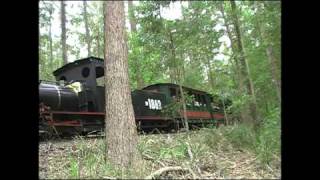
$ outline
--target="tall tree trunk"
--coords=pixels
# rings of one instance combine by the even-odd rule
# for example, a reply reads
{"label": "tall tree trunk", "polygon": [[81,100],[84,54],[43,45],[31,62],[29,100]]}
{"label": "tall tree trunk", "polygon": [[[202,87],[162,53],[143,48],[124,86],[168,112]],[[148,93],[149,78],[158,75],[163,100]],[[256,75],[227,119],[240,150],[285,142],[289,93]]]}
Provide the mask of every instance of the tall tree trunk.
{"label": "tall tree trunk", "polygon": [[[144,86],[144,81],[143,77],[141,73],[139,60],[136,57],[133,61],[135,62],[136,74],[137,85],[137,89],[142,89]],[[131,32],[132,34],[136,34],[137,30],[136,29],[136,22],[133,11],[133,1],[128,1],[129,14],[129,18],[130,22]]]}
{"label": "tall tree trunk", "polygon": [[52,67],[53,63],[53,47],[52,42],[53,44],[52,39],[52,20],[51,22],[52,16],[52,10],[50,10],[49,15],[49,20],[50,18],[49,23],[49,43],[50,59],[50,67]]}
{"label": "tall tree trunk", "polygon": [[[219,2],[220,6],[220,10],[222,14],[222,19],[223,17],[225,27],[226,27],[227,34],[230,40],[232,51],[233,57],[237,51],[236,46],[235,48],[236,44],[235,41],[231,32],[228,19],[226,18],[224,9],[223,4],[225,2],[221,1],[223,2]],[[236,71],[238,78],[237,78],[239,82],[239,87],[242,92],[243,92],[244,88],[243,82],[243,78],[240,72],[240,66],[239,62],[237,58],[232,58],[233,59],[235,63]]]}
{"label": "tall tree trunk", "polygon": [[[241,68],[238,59],[234,56],[237,54],[238,50],[237,50],[235,41],[231,32],[229,22],[226,16],[225,15],[224,6],[223,8],[224,3],[223,1],[221,2],[219,2],[220,8],[221,14],[222,12],[222,17],[224,21],[224,26],[225,24],[227,34],[230,40],[232,52],[231,58],[231,62],[233,65],[236,73],[236,77],[234,77],[234,80],[238,80],[238,84],[239,90],[237,91],[237,95],[240,96],[244,93],[243,77],[241,73]],[[241,111],[240,114],[241,117],[240,117],[242,121],[246,121],[247,118],[248,120],[248,113],[243,111]]]}
{"label": "tall tree trunk", "polygon": [[279,102],[281,103],[281,83],[279,79],[276,77],[278,77],[277,74],[277,70],[276,61],[277,61],[273,53],[273,49],[271,45],[269,45],[266,50],[266,53],[268,57],[271,69],[273,82],[274,83],[277,90],[277,94]]}
{"label": "tall tree trunk", "polygon": [[269,62],[270,70],[272,78],[272,81],[276,89],[278,99],[281,104],[281,84],[280,79],[277,72],[277,66],[276,64],[277,60],[273,53],[273,48],[271,44],[269,43],[268,42],[268,38],[264,30],[261,26],[261,21],[259,17],[260,12],[264,10],[259,6],[258,2],[254,2],[254,4],[257,9],[258,14],[255,17],[256,26],[260,37],[261,42],[267,42],[266,45],[267,46],[266,50],[266,54],[268,58]]}
{"label": "tall tree trunk", "polygon": [[138,162],[137,142],[138,138],[133,108],[129,83],[128,68],[128,51],[126,34],[125,29],[124,1],[106,1],[105,38],[106,36],[105,53],[105,82],[106,106],[105,110],[106,114],[105,118],[106,130],[107,157],[113,165],[123,170],[128,168]]}
{"label": "tall tree trunk", "polygon": [[[106,1],[101,2],[103,3],[103,31],[101,32],[104,32],[106,28]],[[103,36],[103,48],[104,46],[103,51],[103,56],[105,56],[106,52],[105,53],[106,39],[106,33],[104,33]]]}
{"label": "tall tree trunk", "polygon": [[62,53],[63,63],[66,64],[68,63],[67,54],[66,36],[66,19],[65,6],[66,6],[64,2],[65,1],[61,1],[61,37],[62,49]]}
{"label": "tall tree trunk", "polygon": [[246,84],[249,95],[251,95],[253,101],[254,102],[250,103],[250,111],[253,123],[254,127],[255,126],[256,130],[260,123],[258,122],[259,120],[257,116],[257,105],[255,93],[252,80],[250,76],[250,70],[247,61],[245,57],[244,50],[242,42],[241,31],[240,33],[240,28],[235,1],[233,0],[230,1],[231,5],[233,18],[235,29],[236,34],[237,38],[237,45],[239,52],[240,57],[239,58],[241,65],[241,71],[242,75],[245,79],[244,83]]}
{"label": "tall tree trunk", "polygon": [[[188,118],[186,113],[187,111],[186,107],[186,103],[184,94],[182,86],[182,74],[179,70],[179,68],[177,64],[176,54],[175,49],[174,43],[172,35],[172,33],[169,28],[168,31],[169,29],[168,35],[169,33],[170,42],[169,47],[170,45],[171,53],[172,57],[171,58],[172,63],[169,64],[174,64],[174,67],[173,67],[175,74],[175,82],[179,85],[179,89],[181,96],[181,100],[183,111],[183,120],[184,126],[187,132],[188,130],[189,132]],[[183,67],[183,62],[182,65]]]}
{"label": "tall tree trunk", "polygon": [[226,119],[226,125],[229,125],[230,124],[226,110],[225,103],[224,99],[225,101],[225,97],[223,97],[222,100],[223,107],[224,115]]}
{"label": "tall tree trunk", "polygon": [[87,56],[91,56],[91,43],[90,34],[88,26],[87,8],[87,4],[86,0],[84,0],[83,3],[83,12],[85,27],[86,34],[87,50],[88,54],[87,52]]}
{"label": "tall tree trunk", "polygon": [[183,110],[184,128],[185,126],[186,131],[189,131],[189,127],[187,113],[186,115],[187,110],[186,107],[186,103],[183,89],[180,81],[179,83],[179,90],[181,94],[181,98]]}
{"label": "tall tree trunk", "polygon": [[136,32],[136,23],[133,10],[134,6],[133,5],[133,1],[128,1],[129,16],[131,31]]}
{"label": "tall tree trunk", "polygon": [[97,44],[97,52],[96,53],[97,57],[100,57],[100,52],[99,54],[100,50],[100,42],[99,37],[100,39],[100,33],[98,29],[96,38]]}
{"label": "tall tree trunk", "polygon": [[211,63],[209,58],[207,58],[207,62],[208,72],[208,80],[212,91],[213,89],[214,91],[214,83],[212,70]]}

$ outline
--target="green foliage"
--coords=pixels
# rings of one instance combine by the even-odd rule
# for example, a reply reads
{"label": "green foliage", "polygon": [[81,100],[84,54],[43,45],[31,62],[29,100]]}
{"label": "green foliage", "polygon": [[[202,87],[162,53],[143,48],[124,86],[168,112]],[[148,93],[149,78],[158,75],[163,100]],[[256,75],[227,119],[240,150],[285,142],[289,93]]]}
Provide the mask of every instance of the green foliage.
{"label": "green foliage", "polygon": [[281,135],[280,115],[280,111],[278,108],[274,108],[268,113],[263,122],[263,124],[258,135],[257,141],[256,154],[257,152],[259,158],[262,162],[269,163],[273,160],[275,156],[279,156],[281,151],[280,137]]}
{"label": "green foliage", "polygon": [[233,97],[232,100],[232,105],[230,107],[230,111],[232,112],[233,116],[240,116],[243,111],[245,110],[249,103],[250,97],[248,95],[244,94],[241,94],[243,95]]}
{"label": "green foliage", "polygon": [[78,174],[79,170],[78,161],[76,158],[71,157],[69,160],[70,164],[70,167],[69,172],[70,178],[79,178]]}
{"label": "green foliage", "polygon": [[185,144],[186,143],[181,142],[177,145],[172,147],[165,147],[160,149],[159,158],[162,159],[181,159],[185,157],[187,152],[187,148]]}
{"label": "green foliage", "polygon": [[255,149],[254,148],[255,144],[254,143],[256,142],[254,130],[247,126],[248,125],[241,124],[237,124],[229,130],[225,135],[226,137],[234,147],[239,148]]}
{"label": "green foliage", "polygon": [[[183,108],[183,102],[181,98],[182,97],[177,97],[174,99],[169,103],[165,105],[161,111],[165,116],[170,117],[176,117],[180,116],[180,112],[182,112]],[[195,99],[194,95],[190,95],[186,93],[188,92],[183,91],[184,95],[185,102],[187,109],[189,108],[194,101]]]}
{"label": "green foliage", "polygon": [[179,110],[181,110],[181,103],[177,102],[178,101],[174,101],[170,103],[169,103],[163,107],[163,109],[161,111],[165,116],[170,117],[176,117],[180,115]]}

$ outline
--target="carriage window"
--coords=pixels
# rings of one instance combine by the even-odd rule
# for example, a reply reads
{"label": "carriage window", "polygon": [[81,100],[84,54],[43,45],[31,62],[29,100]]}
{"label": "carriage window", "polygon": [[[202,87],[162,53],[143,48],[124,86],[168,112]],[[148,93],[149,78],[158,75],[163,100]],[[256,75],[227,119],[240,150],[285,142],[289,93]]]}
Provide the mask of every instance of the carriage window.
{"label": "carriage window", "polygon": [[174,88],[170,88],[170,94],[171,98],[172,96],[176,96],[176,89]]}
{"label": "carriage window", "polygon": [[65,76],[61,76],[59,80],[62,81],[66,81],[67,80]]}
{"label": "carriage window", "polygon": [[100,77],[96,79],[97,85],[98,86],[104,86],[105,80],[103,75],[102,77]]}
{"label": "carriage window", "polygon": [[95,111],[94,107],[94,103],[91,101],[89,101],[88,104],[88,111],[91,112]]}
{"label": "carriage window", "polygon": [[[194,107],[193,106],[193,99],[192,101],[187,103],[187,107],[190,108]],[[193,95],[188,89],[187,91],[187,94],[191,99]]]}
{"label": "carriage window", "polygon": [[200,100],[200,95],[199,94],[195,94],[195,104],[194,102],[195,106],[195,107],[199,108],[200,106],[201,101]]}
{"label": "carriage window", "polygon": [[87,67],[86,67],[82,69],[82,75],[84,78],[88,77],[90,73],[90,69]]}
{"label": "carriage window", "polygon": [[206,102],[205,95],[201,95],[202,106],[205,107],[206,107],[207,102],[206,104]]}
{"label": "carriage window", "polygon": [[95,68],[96,74],[96,82],[98,86],[104,86],[105,81],[104,76],[104,71],[103,67],[97,67]]}

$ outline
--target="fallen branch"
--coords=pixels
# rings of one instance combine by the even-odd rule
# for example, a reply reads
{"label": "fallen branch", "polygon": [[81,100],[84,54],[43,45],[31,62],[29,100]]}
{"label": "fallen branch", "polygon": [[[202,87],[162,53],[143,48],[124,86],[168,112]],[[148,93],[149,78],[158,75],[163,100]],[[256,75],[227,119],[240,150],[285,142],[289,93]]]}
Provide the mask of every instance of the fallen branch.
{"label": "fallen branch", "polygon": [[198,178],[191,168],[188,168],[189,172],[192,174],[193,178],[194,179],[198,179]]}
{"label": "fallen branch", "polygon": [[200,176],[202,174],[201,170],[198,165],[196,165],[197,171]]}
{"label": "fallen branch", "polygon": [[149,175],[150,176],[145,177],[145,179],[151,179],[159,177],[162,173],[170,171],[189,171],[189,169],[187,168],[183,168],[179,166],[176,166],[172,167],[165,167],[158,170]]}
{"label": "fallen branch", "polygon": [[157,133],[162,135],[162,134],[158,128],[154,128],[151,132],[150,134],[154,134],[152,133],[156,131]]}
{"label": "fallen branch", "polygon": [[156,160],[154,158],[146,154],[142,154],[143,158],[147,160]]}
{"label": "fallen branch", "polygon": [[118,178],[112,177],[105,176],[105,177],[102,178],[105,179],[116,179]]}
{"label": "fallen branch", "polygon": [[165,166],[164,163],[160,162],[162,161],[157,160],[150,156],[146,154],[142,154],[142,155],[144,159],[154,161],[158,163],[163,166]]}
{"label": "fallen branch", "polygon": [[186,142],[188,154],[190,158],[191,162],[193,160],[193,156],[190,146],[188,142]]}

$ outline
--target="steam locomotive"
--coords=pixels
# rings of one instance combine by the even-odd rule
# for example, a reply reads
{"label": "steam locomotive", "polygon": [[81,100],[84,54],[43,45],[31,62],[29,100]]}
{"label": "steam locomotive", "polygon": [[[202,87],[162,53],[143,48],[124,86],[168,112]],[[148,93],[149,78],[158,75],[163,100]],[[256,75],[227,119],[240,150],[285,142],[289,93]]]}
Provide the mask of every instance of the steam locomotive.
{"label": "steam locomotive", "polygon": [[[86,134],[96,132],[103,132],[104,128],[105,116],[104,110],[105,106],[105,91],[103,85],[99,85],[98,80],[104,77],[104,60],[96,57],[87,57],[89,58],[80,59],[65,65],[53,72],[56,82],[44,81],[40,80],[39,85],[39,127],[40,135],[63,135]],[[175,103],[180,96],[179,86],[171,83],[159,83],[147,86],[140,90],[135,90],[131,92],[136,123],[139,130],[147,131],[155,129],[176,130],[183,127],[183,112],[181,111],[175,114],[165,112],[166,108]],[[192,102],[188,102],[186,106],[187,108],[186,114],[188,118],[189,127],[198,127],[208,125],[218,125],[224,122],[224,114],[220,107],[213,103],[213,97],[206,92],[186,87],[183,87],[183,91],[194,98]]]}

